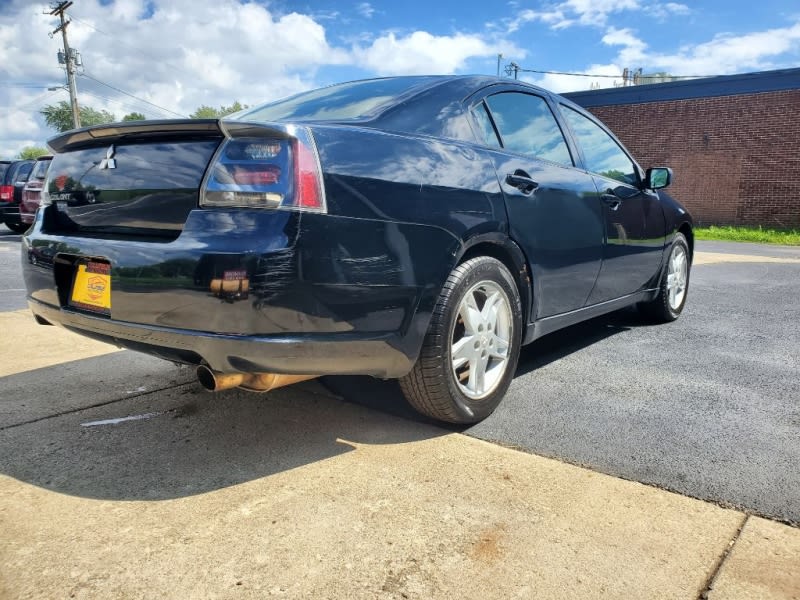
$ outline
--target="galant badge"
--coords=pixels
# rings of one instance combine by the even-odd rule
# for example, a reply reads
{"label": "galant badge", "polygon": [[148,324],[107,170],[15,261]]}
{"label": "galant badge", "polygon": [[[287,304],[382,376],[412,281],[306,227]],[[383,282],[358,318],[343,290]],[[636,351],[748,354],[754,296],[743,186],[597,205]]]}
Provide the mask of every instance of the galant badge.
{"label": "galant badge", "polygon": [[106,154],[106,158],[101,161],[98,167],[100,169],[116,169],[116,162],[114,158],[115,152],[115,146],[112,144],[108,149]]}

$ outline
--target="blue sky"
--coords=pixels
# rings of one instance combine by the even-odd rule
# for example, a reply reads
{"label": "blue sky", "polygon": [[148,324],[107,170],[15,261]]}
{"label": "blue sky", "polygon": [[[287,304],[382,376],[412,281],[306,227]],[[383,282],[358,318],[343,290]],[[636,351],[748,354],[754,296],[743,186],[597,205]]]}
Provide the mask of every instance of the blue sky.
{"label": "blue sky", "polygon": [[[199,104],[226,105],[236,100],[254,104],[325,84],[357,78],[401,74],[432,73],[496,73],[498,52],[503,54],[503,67],[511,61],[532,70],[589,73],[595,77],[524,73],[522,78],[560,92],[619,84],[623,67],[683,75],[715,75],[800,66],[800,7],[795,0],[668,2],[644,0],[591,0],[479,2],[470,1],[336,2],[330,0],[250,2],[242,0],[74,0],[69,30],[71,44],[81,52],[84,66],[78,78],[79,101],[121,116],[134,110],[154,119],[190,114]],[[0,0],[0,133],[0,157],[11,157],[24,145],[41,144],[51,135],[38,112],[44,105],[69,98],[63,89],[48,91],[48,87],[63,86],[65,76],[56,59],[61,37],[47,37],[56,20],[42,12],[46,4],[23,0]]]}

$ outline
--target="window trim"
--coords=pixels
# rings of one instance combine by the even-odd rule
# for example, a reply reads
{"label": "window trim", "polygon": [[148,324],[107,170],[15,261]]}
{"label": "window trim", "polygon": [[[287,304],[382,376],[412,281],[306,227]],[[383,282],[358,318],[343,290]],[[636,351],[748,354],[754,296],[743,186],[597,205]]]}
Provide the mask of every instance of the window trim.
{"label": "window trim", "polygon": [[[582,156],[579,148],[575,145],[571,130],[565,128],[562,117],[557,109],[551,93],[545,90],[533,89],[509,82],[492,84],[477,91],[465,100],[470,124],[473,129],[475,143],[490,150],[504,152],[525,158],[529,160],[538,160],[563,168],[582,168]],[[550,160],[546,158],[520,153],[506,147],[498,128],[491,110],[486,102],[487,98],[499,94],[513,92],[541,98],[547,105],[564,139],[572,164],[566,164]],[[480,129],[471,110],[483,103],[495,130],[495,134],[500,142],[500,147],[488,146],[475,131]]]}
{"label": "window trim", "polygon": [[[576,148],[580,155],[583,170],[596,176],[641,190],[642,188],[644,175],[640,166],[614,134],[603,124],[586,111],[580,109],[580,107],[572,106],[561,99],[558,103],[558,108],[560,115],[569,131]],[[635,184],[628,183],[613,179],[589,169],[583,147],[568,120],[565,113],[562,112],[563,109],[571,110],[579,115],[584,117],[604,131],[620,150],[628,159],[632,163],[637,180]]]}
{"label": "window trim", "polygon": [[[546,96],[527,89],[513,88],[501,90],[486,94],[481,100],[484,104],[495,128],[496,133],[504,151],[531,159],[544,161],[556,165],[573,169],[576,165],[576,160],[569,143],[568,138],[561,123],[555,113],[551,104]],[[519,152],[508,148],[498,128],[490,107],[487,100],[491,97],[510,93],[514,93],[537,98],[541,100],[548,109],[554,122],[558,128],[563,140],[569,156],[571,164],[566,164],[548,159],[540,156]]]}
{"label": "window trim", "polygon": [[477,135],[476,130],[483,133],[483,129],[477,121],[474,111],[482,110],[487,117],[495,135],[497,143],[497,148],[503,150],[504,148],[503,142],[495,121],[488,106],[484,98],[469,107],[468,112],[470,116],[470,124],[473,128],[473,133],[480,144],[489,148],[496,148],[491,146],[483,139],[481,135]]}

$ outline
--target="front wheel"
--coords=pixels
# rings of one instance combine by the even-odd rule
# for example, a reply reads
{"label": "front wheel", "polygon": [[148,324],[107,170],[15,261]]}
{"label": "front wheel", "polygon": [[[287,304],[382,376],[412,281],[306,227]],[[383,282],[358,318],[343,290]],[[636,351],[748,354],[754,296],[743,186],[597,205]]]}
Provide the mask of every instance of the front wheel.
{"label": "front wheel", "polygon": [[501,401],[513,378],[520,352],[522,325],[522,310],[519,292],[511,274],[501,261],[483,255],[464,262],[451,273],[439,297],[418,360],[410,373],[400,380],[400,386],[409,403],[418,411],[439,420],[454,423],[476,423],[491,414]]}
{"label": "front wheel", "polygon": [[656,322],[670,322],[676,320],[681,313],[687,300],[690,270],[691,265],[688,244],[685,237],[682,233],[676,233],[667,260],[659,286],[658,295],[651,301],[639,304],[640,311],[647,317]]}

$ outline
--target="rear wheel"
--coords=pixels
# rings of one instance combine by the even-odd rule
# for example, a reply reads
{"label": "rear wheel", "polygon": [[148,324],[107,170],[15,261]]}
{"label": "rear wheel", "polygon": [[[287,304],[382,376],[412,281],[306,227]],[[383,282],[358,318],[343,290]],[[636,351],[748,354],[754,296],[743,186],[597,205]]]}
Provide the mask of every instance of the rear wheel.
{"label": "rear wheel", "polygon": [[515,373],[521,343],[522,313],[520,296],[513,278],[506,267],[498,260],[485,256],[471,259],[458,266],[450,275],[440,295],[424,340],[420,356],[412,371],[400,380],[400,386],[409,403],[418,411],[439,420],[455,423],[473,423],[482,420],[495,410],[507,390]]}
{"label": "rear wheel", "polygon": [[663,275],[659,284],[658,295],[651,301],[639,304],[640,311],[651,320],[658,322],[670,322],[676,320],[681,313],[685,305],[688,293],[690,269],[689,248],[685,237],[682,233],[677,233],[670,249]]}
{"label": "rear wheel", "polygon": [[22,223],[15,223],[5,222],[6,227],[7,227],[12,231],[16,233],[22,233],[26,231],[30,226],[30,225]]}

